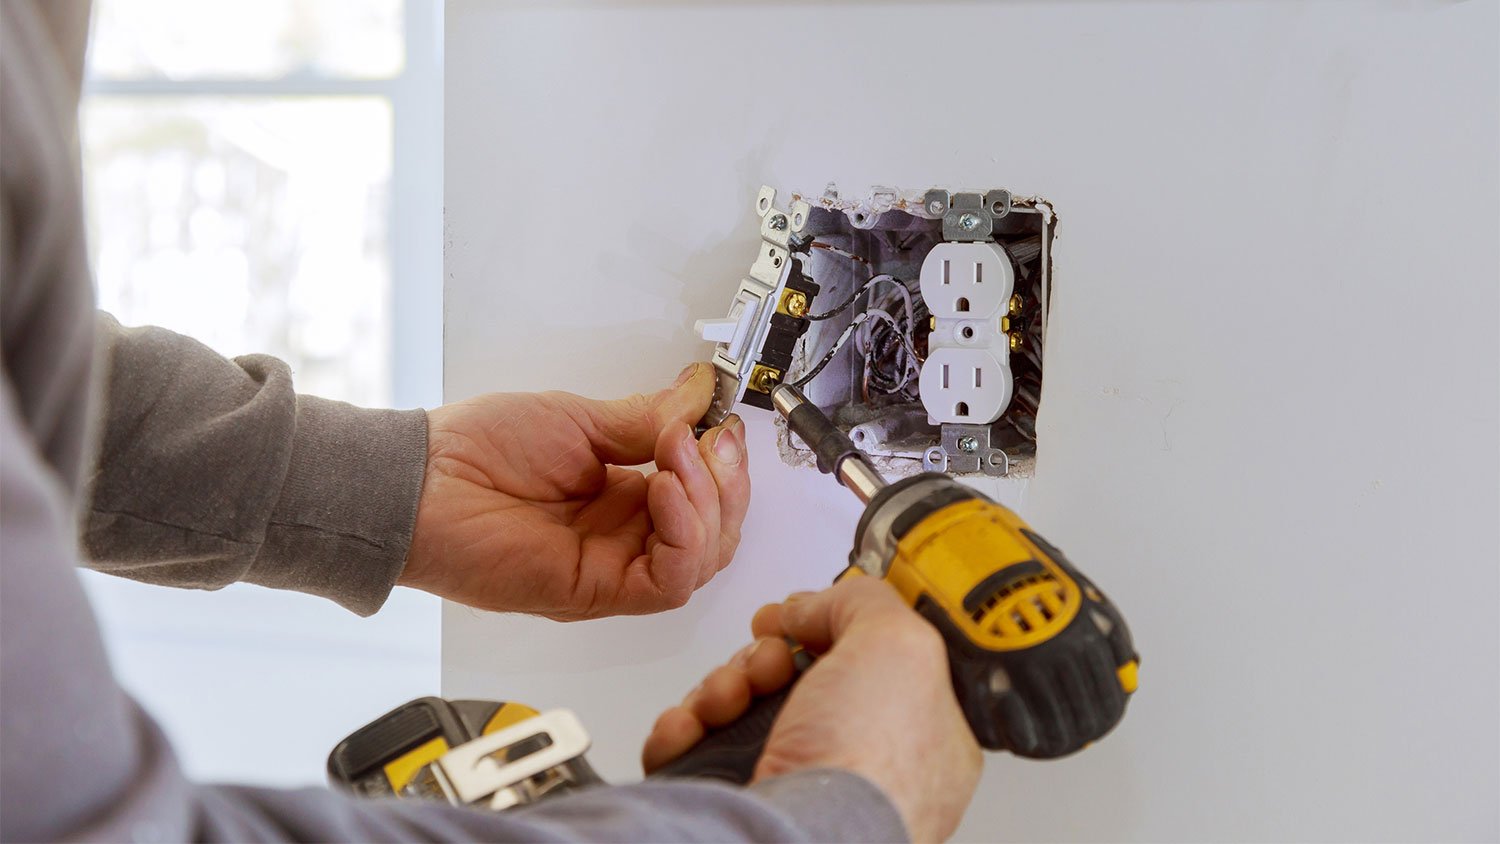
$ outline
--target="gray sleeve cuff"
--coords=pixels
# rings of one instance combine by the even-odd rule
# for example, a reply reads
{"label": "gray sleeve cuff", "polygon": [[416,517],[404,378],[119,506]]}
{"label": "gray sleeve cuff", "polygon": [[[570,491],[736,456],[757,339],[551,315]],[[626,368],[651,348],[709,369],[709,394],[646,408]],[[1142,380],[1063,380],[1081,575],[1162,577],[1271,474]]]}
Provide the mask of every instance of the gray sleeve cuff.
{"label": "gray sleeve cuff", "polygon": [[361,615],[371,615],[383,604],[401,574],[410,545],[426,465],[427,427],[425,411],[374,410],[310,396],[298,396],[292,454],[280,495],[272,511],[262,547],[244,579],[264,586],[300,591],[329,598]]}
{"label": "gray sleeve cuff", "polygon": [[818,769],[790,774],[763,781],[751,786],[749,790],[791,818],[806,834],[809,841],[904,842],[909,840],[903,821],[885,793],[864,777],[840,769]]}

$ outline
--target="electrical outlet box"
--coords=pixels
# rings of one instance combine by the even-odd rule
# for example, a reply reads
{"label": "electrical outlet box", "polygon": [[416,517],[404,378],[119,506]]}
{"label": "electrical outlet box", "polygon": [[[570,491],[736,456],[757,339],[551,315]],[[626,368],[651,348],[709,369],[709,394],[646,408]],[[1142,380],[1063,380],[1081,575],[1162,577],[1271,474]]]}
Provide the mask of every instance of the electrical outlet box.
{"label": "electrical outlet box", "polygon": [[[1040,408],[1055,217],[1050,203],[1036,197],[1018,197],[1005,190],[911,192],[877,187],[866,196],[846,199],[832,184],[817,198],[793,194],[789,212],[780,212],[758,201],[762,237],[770,254],[787,256],[787,264],[755,265],[763,272],[743,282],[728,318],[699,322],[699,334],[717,343],[714,361],[726,386],[719,394],[763,408],[775,383],[793,382],[891,476],[928,471],[1027,477],[1035,463],[1037,414]],[[755,330],[746,328],[746,294],[761,303],[778,302],[766,347],[755,346]],[[809,462],[805,445],[795,441],[783,428],[783,457],[793,463]],[[771,227],[779,212],[784,227]]]}

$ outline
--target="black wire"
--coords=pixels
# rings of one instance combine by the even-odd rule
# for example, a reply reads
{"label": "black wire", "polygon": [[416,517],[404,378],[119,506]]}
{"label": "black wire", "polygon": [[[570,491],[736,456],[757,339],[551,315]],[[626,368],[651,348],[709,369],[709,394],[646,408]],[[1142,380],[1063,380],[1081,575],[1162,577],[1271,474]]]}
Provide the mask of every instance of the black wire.
{"label": "black wire", "polygon": [[[920,363],[922,358],[917,354],[914,346],[903,331],[881,319],[875,330],[884,329],[886,333],[880,337],[875,337],[873,329],[871,338],[872,348],[869,358],[881,363],[888,357],[893,357],[897,345],[904,347],[913,361]],[[900,380],[897,376],[881,373],[891,387],[881,390],[889,394]],[[874,346],[877,342],[881,344],[879,349]],[[901,318],[891,317],[899,323]]]}
{"label": "black wire", "polygon": [[829,350],[810,371],[792,383],[792,386],[800,388],[821,372],[835,356],[857,327],[868,317],[864,314],[860,314],[843,331]]}
{"label": "black wire", "polygon": [[831,310],[821,314],[808,314],[805,318],[811,321],[819,321],[828,319],[838,315],[848,308],[876,281],[883,277],[877,276],[868,280],[851,293],[849,297],[836,307]]}

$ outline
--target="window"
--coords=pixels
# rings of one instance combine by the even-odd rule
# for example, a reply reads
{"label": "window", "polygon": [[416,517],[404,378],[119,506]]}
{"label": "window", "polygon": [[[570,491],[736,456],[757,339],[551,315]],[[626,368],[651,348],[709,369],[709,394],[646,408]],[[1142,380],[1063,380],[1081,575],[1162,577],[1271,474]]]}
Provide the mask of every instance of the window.
{"label": "window", "polygon": [[[154,324],[193,336],[225,355],[268,352],[290,363],[298,390],[370,406],[432,406],[440,400],[441,310],[441,4],[434,0],[96,0],[81,127],[90,248],[100,304],[127,325]],[[400,589],[377,617],[362,620],[323,600],[240,585],[212,593],[159,589],[86,572],[118,676],[172,736],[191,776],[280,784],[321,782],[323,760],[335,740],[410,697],[438,691],[438,600]]]}

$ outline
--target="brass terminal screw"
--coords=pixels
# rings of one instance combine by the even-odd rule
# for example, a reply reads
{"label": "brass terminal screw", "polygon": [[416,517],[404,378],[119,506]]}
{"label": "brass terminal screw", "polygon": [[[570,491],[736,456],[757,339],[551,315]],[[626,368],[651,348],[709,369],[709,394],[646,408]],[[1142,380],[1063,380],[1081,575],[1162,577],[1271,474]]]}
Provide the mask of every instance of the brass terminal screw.
{"label": "brass terminal screw", "polygon": [[1008,311],[1011,316],[1020,316],[1024,307],[1024,299],[1018,292],[1010,298],[1008,305]]}
{"label": "brass terminal screw", "polygon": [[1009,334],[1009,347],[1011,352],[1020,352],[1024,344],[1024,338],[1022,334],[1019,333]]}
{"label": "brass terminal screw", "polygon": [[804,293],[794,290],[787,290],[784,294],[782,300],[782,308],[784,312],[793,317],[800,318],[806,315],[808,311],[808,299]]}
{"label": "brass terminal screw", "polygon": [[768,393],[775,387],[780,380],[780,373],[773,369],[757,366],[752,372],[748,381],[748,386],[757,392]]}

